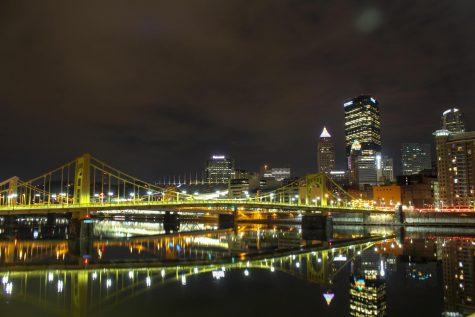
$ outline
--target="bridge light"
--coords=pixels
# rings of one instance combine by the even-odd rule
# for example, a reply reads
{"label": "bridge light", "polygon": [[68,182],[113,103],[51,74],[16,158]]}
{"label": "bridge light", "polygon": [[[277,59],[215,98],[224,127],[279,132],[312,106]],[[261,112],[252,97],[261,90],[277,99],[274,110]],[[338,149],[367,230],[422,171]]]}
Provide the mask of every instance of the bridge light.
{"label": "bridge light", "polygon": [[195,274],[198,273],[198,268],[196,267],[195,266],[194,271]]}
{"label": "bridge light", "polygon": [[97,278],[97,272],[93,272],[92,275],[92,280],[96,280]]}
{"label": "bridge light", "polygon": [[134,274],[133,271],[129,271],[128,274],[129,278],[132,279],[134,278]]}
{"label": "bridge light", "polygon": [[270,269],[271,272],[274,272],[275,270],[274,266],[271,266]]}
{"label": "bridge light", "polygon": [[162,278],[164,278],[166,274],[165,270],[163,269],[162,268],[161,273]]}
{"label": "bridge light", "polygon": [[6,275],[2,277],[2,284],[5,285],[8,283],[9,279],[8,275]]}
{"label": "bridge light", "polygon": [[249,275],[249,270],[247,269],[244,270],[244,274],[247,278]]}
{"label": "bridge light", "polygon": [[52,282],[54,280],[54,276],[52,272],[49,272],[48,275],[48,282]]}
{"label": "bridge light", "polygon": [[152,195],[152,191],[147,191],[147,195]]}
{"label": "bridge light", "polygon": [[130,193],[129,194],[130,197],[134,197],[135,195],[136,194],[132,192]]}
{"label": "bridge light", "polygon": [[184,190],[180,193],[185,194],[187,194],[187,192],[188,191]]}
{"label": "bridge light", "polygon": [[195,194],[193,195],[199,195],[199,192],[197,191],[193,193]]}
{"label": "bridge light", "polygon": [[99,194],[98,193],[94,193],[94,197],[97,197],[95,198],[99,197]]}
{"label": "bridge light", "polygon": [[112,192],[108,192],[108,196],[113,196],[115,194]]}
{"label": "bridge light", "polygon": [[35,197],[40,197],[42,195],[39,194],[35,194]]}
{"label": "bridge light", "polygon": [[109,277],[106,281],[106,288],[110,288],[112,285],[112,281]]}
{"label": "bridge light", "polygon": [[152,277],[148,276],[146,278],[146,286],[149,287],[151,286],[151,278]]}

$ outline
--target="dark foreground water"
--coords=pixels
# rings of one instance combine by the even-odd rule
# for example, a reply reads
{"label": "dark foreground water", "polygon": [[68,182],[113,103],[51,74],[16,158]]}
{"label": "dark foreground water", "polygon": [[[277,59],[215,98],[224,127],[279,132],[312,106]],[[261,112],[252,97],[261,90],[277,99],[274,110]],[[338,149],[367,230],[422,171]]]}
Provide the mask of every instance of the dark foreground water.
{"label": "dark foreground water", "polygon": [[45,219],[26,218],[0,227],[0,316],[276,316],[466,316],[475,311],[475,243],[470,229],[422,229],[395,230],[391,228],[336,227],[331,237],[325,232],[302,230],[297,226],[273,226],[251,225],[219,230],[216,225],[200,223],[182,223],[178,226],[165,226],[158,222],[96,221],[72,224],[60,219],[48,225]]}

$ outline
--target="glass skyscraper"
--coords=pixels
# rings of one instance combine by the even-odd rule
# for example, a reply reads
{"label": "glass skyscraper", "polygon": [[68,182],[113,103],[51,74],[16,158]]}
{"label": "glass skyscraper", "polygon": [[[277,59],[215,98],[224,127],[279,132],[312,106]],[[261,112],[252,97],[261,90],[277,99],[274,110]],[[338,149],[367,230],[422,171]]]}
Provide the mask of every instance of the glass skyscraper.
{"label": "glass skyscraper", "polygon": [[431,169],[431,148],[430,144],[420,143],[404,143],[401,150],[402,166],[402,171],[403,175],[410,175],[417,174],[423,170],[427,169]]}
{"label": "glass skyscraper", "polygon": [[465,127],[462,114],[459,109],[455,108],[451,108],[444,111],[442,117],[443,129],[447,130],[453,133],[461,133],[465,131]]}
{"label": "glass skyscraper", "polygon": [[324,127],[319,139],[318,143],[317,154],[317,158],[318,172],[329,174],[333,170],[335,169],[335,152],[333,142],[329,133],[325,127]]}

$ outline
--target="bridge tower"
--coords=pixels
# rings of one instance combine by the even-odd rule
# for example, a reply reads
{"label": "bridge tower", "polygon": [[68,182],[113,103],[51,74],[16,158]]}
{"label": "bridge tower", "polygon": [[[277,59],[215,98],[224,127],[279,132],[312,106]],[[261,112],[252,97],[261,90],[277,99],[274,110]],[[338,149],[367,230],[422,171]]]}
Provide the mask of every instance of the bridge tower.
{"label": "bridge tower", "polygon": [[74,204],[86,204],[90,203],[90,168],[91,154],[84,154],[84,155],[76,159],[75,173],[74,194]]}
{"label": "bridge tower", "polygon": [[[8,184],[8,197],[13,197],[18,194],[17,193],[18,185],[19,181],[19,177],[15,176],[7,180]],[[13,205],[17,203],[17,200],[15,196],[15,199],[11,199],[11,202],[9,202]]]}
{"label": "bridge tower", "polygon": [[327,176],[323,173],[316,173],[314,174],[309,174],[304,177],[304,185],[300,189],[300,197],[305,199],[305,204],[309,205],[313,203],[312,199],[319,199],[319,205],[323,207],[327,206],[328,195],[327,192],[328,191],[327,186]]}

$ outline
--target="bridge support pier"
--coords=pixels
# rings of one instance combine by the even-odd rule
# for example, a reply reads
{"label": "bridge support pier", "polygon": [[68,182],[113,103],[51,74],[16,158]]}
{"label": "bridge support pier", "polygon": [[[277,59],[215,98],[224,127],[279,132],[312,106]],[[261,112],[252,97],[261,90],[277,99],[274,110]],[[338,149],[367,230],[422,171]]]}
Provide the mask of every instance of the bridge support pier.
{"label": "bridge support pier", "polygon": [[81,220],[77,218],[71,218],[68,228],[69,236],[68,244],[70,253],[80,258],[81,263],[85,258],[90,258],[94,252],[93,244],[94,236],[93,230],[94,228],[94,223],[90,220]]}
{"label": "bridge support pier", "polygon": [[302,216],[302,231],[307,233],[313,231],[317,230],[322,232],[327,240],[333,239],[333,219],[330,214],[307,214]]}
{"label": "bridge support pier", "polygon": [[177,213],[171,213],[170,211],[166,211],[163,219],[163,223],[165,231],[168,235],[171,232],[177,232],[179,229],[180,225],[180,221]]}
{"label": "bridge support pier", "polygon": [[218,223],[219,229],[225,229],[234,228],[236,220],[236,218],[235,214],[219,214],[218,217]]}

